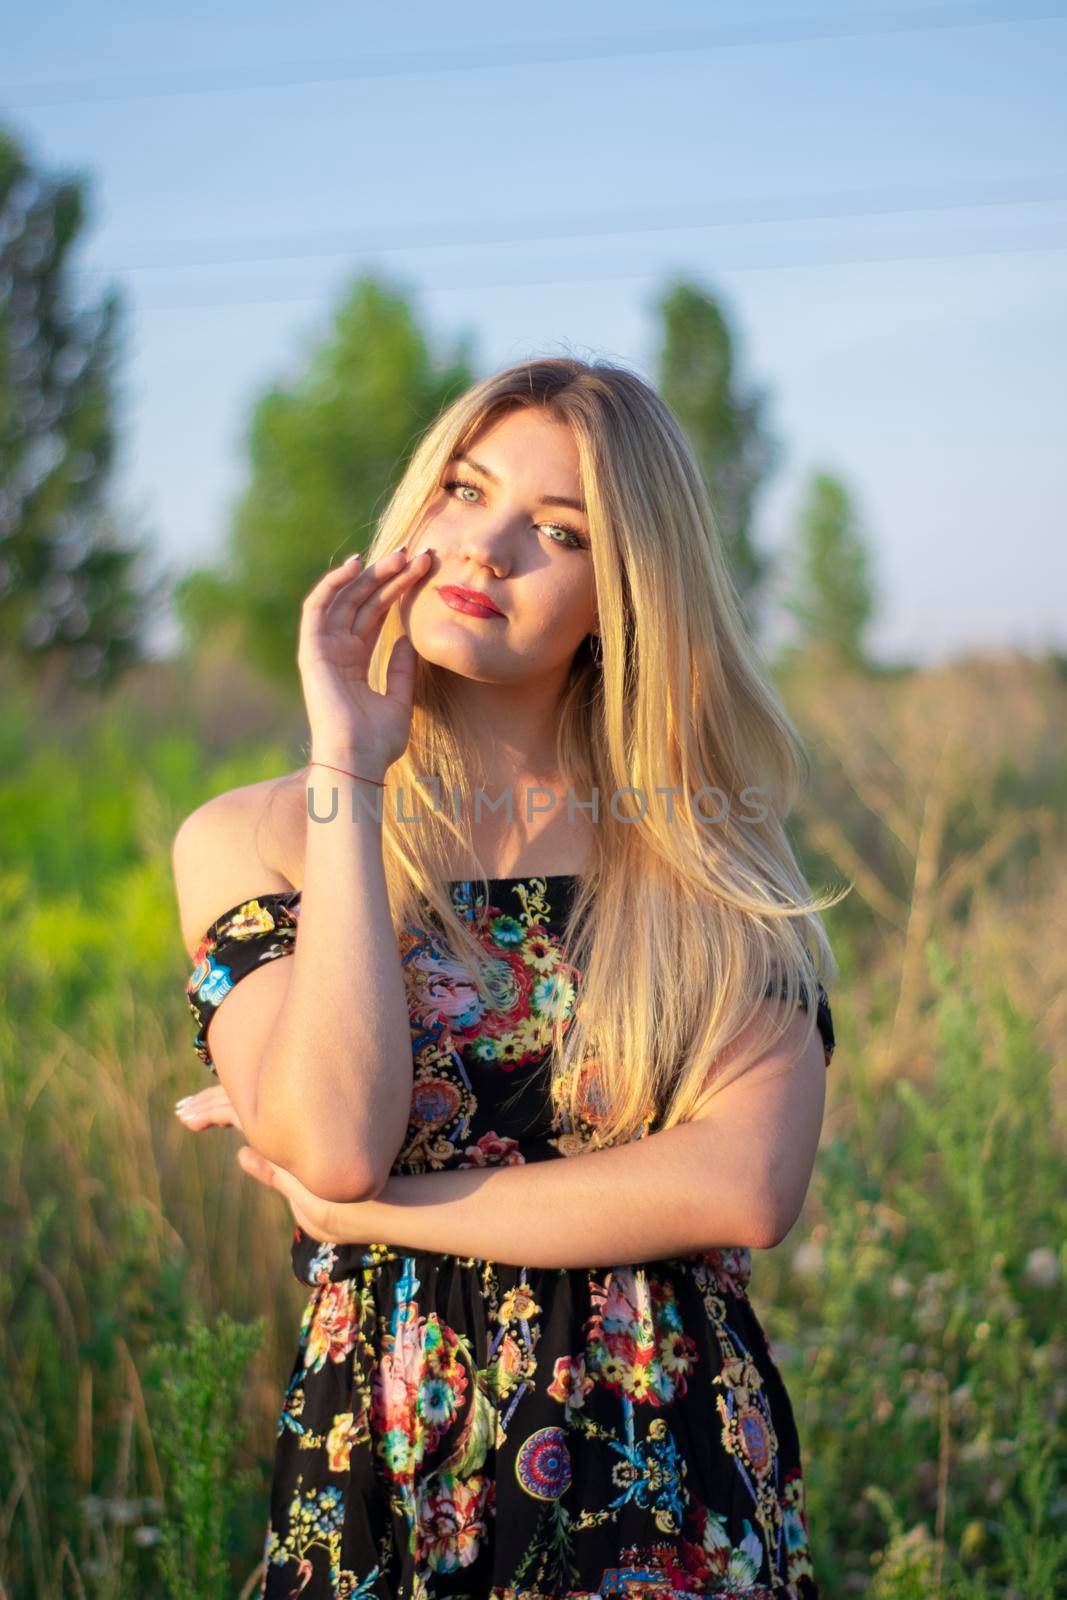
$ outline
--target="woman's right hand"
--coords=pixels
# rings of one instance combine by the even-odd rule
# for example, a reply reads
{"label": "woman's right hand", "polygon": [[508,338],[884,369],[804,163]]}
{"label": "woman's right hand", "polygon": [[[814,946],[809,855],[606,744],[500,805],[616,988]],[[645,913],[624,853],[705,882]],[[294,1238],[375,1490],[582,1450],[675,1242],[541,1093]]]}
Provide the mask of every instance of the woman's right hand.
{"label": "woman's right hand", "polygon": [[416,653],[406,634],[397,639],[388,662],[384,694],[372,689],[368,682],[369,663],[390,605],[427,573],[429,552],[424,549],[408,562],[405,551],[393,551],[364,568],[358,555],[325,574],[303,601],[297,658],[309,721],[312,757],[330,762],[361,762],[360,775],[379,778],[404,751],[411,730]]}

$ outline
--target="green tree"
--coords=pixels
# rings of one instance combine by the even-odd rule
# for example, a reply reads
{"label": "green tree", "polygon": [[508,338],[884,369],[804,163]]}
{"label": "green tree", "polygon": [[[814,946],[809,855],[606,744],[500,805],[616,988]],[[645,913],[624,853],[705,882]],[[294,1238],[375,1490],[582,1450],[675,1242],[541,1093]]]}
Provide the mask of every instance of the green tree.
{"label": "green tree", "polygon": [[865,647],[864,635],[875,609],[869,552],[859,526],[856,511],[844,485],[826,472],[812,475],[800,519],[796,567],[792,588],[783,601],[783,608],[799,623],[795,646],[803,650],[813,648],[833,655],[850,666],[866,669],[871,665]]}
{"label": "green tree", "polygon": [[144,546],[124,546],[105,498],[115,452],[113,408],[121,300],[112,288],[96,306],[75,307],[70,290],[67,261],[86,217],[86,180],[80,176],[56,178],[35,171],[15,136],[0,127],[0,638],[4,654],[48,680],[104,684],[142,655],[140,634],[163,593],[164,576],[145,581],[139,569],[148,556]]}
{"label": "green tree", "polygon": [[241,654],[268,677],[295,692],[298,686],[295,658],[301,601],[319,577],[341,557],[367,548],[377,520],[422,434],[447,402],[473,382],[463,338],[449,358],[435,362],[404,295],[368,277],[357,279],[338,310],[329,333],[311,353],[304,370],[292,383],[272,385],[254,406],[249,433],[251,480],[235,512],[228,553],[221,569],[191,573],[177,583],[174,602],[188,642],[192,647],[223,628]]}
{"label": "green tree", "polygon": [[760,487],[778,462],[780,446],[763,427],[766,391],[742,393],[737,386],[733,336],[721,308],[709,291],[683,280],[664,290],[656,305],[664,326],[658,373],[658,388],[685,430],[709,489],[733,580],[751,624],[759,594],[768,574],[768,562],[752,542],[753,506]]}

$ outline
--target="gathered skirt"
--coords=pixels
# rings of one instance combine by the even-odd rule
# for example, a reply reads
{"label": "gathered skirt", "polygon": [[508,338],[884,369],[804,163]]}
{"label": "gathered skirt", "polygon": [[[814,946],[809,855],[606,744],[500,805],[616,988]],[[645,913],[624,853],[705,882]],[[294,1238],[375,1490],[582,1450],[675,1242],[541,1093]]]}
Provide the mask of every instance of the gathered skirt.
{"label": "gathered skirt", "polygon": [[296,1229],[292,1268],[310,1290],[279,1418],[260,1596],[396,1600],[522,1600],[713,1595],[761,1600],[819,1600],[810,1555],[799,1444],[789,1396],[747,1292],[751,1252],[738,1248],[606,1269],[526,1268],[471,1258],[319,1243]]}

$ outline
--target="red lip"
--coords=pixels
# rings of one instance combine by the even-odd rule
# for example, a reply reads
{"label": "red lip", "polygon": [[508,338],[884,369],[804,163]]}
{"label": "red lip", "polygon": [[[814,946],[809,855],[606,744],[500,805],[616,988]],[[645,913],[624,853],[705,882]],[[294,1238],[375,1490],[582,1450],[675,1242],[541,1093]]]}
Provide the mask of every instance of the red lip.
{"label": "red lip", "polygon": [[444,601],[455,609],[460,610],[472,615],[493,616],[504,617],[503,613],[481,592],[464,586],[444,585],[438,587],[438,591]]}

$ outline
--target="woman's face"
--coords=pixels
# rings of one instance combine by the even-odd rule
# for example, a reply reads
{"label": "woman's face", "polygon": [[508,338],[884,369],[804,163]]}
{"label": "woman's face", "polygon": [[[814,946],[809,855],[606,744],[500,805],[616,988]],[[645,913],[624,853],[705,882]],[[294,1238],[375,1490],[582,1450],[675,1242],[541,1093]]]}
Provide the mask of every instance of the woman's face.
{"label": "woman's face", "polygon": [[[577,446],[570,428],[540,409],[523,407],[508,413],[478,435],[459,459],[448,462],[418,533],[410,540],[410,554],[429,548],[432,559],[425,577],[398,602],[401,623],[420,657],[460,675],[484,682],[516,681],[566,668],[585,636],[596,628],[595,590],[587,518],[583,510]],[[462,609],[453,589],[475,590],[498,608],[493,614]]]}

